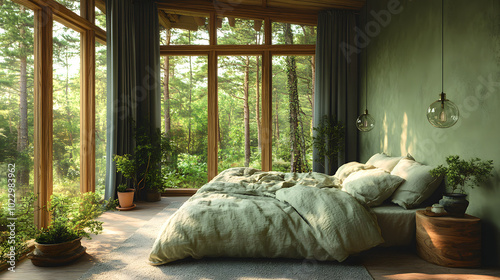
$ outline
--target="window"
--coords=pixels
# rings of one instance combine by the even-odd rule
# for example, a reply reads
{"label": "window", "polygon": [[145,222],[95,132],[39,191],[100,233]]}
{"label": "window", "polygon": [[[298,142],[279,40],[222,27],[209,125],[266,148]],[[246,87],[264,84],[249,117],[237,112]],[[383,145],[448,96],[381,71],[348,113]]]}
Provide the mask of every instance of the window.
{"label": "window", "polygon": [[[185,30],[178,33],[170,32],[170,42],[165,44],[167,36],[162,34],[161,55],[172,57],[205,54],[209,56],[207,68],[208,86],[207,122],[208,136],[207,159],[208,179],[213,178],[219,171],[236,166],[247,166],[267,170],[289,171],[292,163],[290,157],[286,156],[286,150],[290,153],[290,142],[286,135],[290,133],[287,69],[287,61],[293,61],[294,66],[299,108],[297,114],[299,115],[297,128],[301,134],[300,148],[303,149],[301,171],[308,171],[312,169],[311,139],[312,135],[312,97],[314,93],[313,79],[316,27],[316,19],[305,20],[295,15],[287,17],[285,12],[278,15],[280,19],[287,18],[300,18],[300,24],[273,22],[273,18],[260,13],[234,7],[227,9],[216,6],[200,7],[195,10],[205,12],[207,25],[207,34],[211,34],[217,38],[206,37],[206,43],[194,45],[195,40],[190,40],[182,46],[172,42],[175,34],[191,34]],[[194,17],[193,11],[176,6],[176,13]],[[163,13],[168,14],[170,4],[162,3]],[[298,49],[295,45],[301,45]]]}
{"label": "window", "polygon": [[33,165],[34,155],[33,151],[34,105],[33,95],[34,79],[34,54],[33,41],[34,31],[33,27],[34,17],[33,11],[11,1],[7,1],[0,5],[0,113],[0,168],[4,171],[0,177],[0,200],[7,205],[7,191],[8,181],[7,171],[15,165],[14,170],[15,188],[18,199],[33,189]]}
{"label": "window", "polygon": [[189,14],[159,10],[159,19],[161,27],[160,39],[164,45],[209,45],[208,22],[208,15],[204,14]]}
{"label": "window", "polygon": [[169,139],[173,154],[169,162],[162,165],[162,172],[168,179],[167,186],[177,188],[190,188],[202,185],[207,182],[207,140],[208,136],[207,123],[207,56],[171,56],[162,58],[162,90],[163,94],[162,111],[162,131]]}
{"label": "window", "polygon": [[96,54],[95,77],[95,169],[96,177],[95,186],[95,191],[104,197],[106,169],[106,143],[107,139],[106,135],[107,131],[107,53],[106,46],[96,42],[95,50]]}

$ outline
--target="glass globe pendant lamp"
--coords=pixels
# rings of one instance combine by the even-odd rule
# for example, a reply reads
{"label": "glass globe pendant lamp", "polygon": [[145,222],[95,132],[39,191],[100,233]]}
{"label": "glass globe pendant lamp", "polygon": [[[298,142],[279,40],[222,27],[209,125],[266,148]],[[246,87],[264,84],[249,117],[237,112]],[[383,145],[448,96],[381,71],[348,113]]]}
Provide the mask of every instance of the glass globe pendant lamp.
{"label": "glass globe pendant lamp", "polygon": [[440,99],[436,101],[430,105],[427,111],[427,118],[430,123],[434,126],[440,128],[447,128],[452,126],[458,121],[459,117],[459,112],[458,108],[454,103],[447,99],[445,93],[440,93]]}
{"label": "glass globe pendant lamp", "polygon": [[459,111],[457,106],[452,102],[446,98],[446,94],[444,92],[444,49],[443,45],[444,29],[444,1],[442,0],[442,62],[442,92],[439,96],[439,100],[438,100],[431,104],[427,110],[427,118],[430,123],[435,127],[440,128],[448,128],[454,125],[458,121],[459,117]]}
{"label": "glass globe pendant lamp", "polygon": [[373,117],[370,116],[367,109],[365,109],[364,114],[361,115],[357,118],[356,123],[357,129],[363,132],[367,132],[373,129],[375,125],[375,121],[374,121]]}
{"label": "glass globe pendant lamp", "polygon": [[[366,108],[363,114],[358,117],[356,121],[356,126],[358,130],[362,132],[366,132],[370,131],[374,128],[375,124],[375,120],[374,119],[368,112],[367,106],[368,84],[368,73],[367,68],[368,54],[368,50],[366,47],[365,52],[365,87],[366,85],[365,92],[365,102]],[[367,0],[366,14],[365,12],[366,18],[365,16],[367,23],[368,21],[368,2]]]}

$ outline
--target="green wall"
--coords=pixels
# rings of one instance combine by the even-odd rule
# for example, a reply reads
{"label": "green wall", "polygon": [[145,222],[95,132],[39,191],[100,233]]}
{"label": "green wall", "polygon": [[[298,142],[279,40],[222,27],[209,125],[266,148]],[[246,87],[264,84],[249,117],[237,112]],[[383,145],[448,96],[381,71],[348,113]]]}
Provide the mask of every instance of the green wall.
{"label": "green wall", "polygon": [[[372,22],[368,34],[368,109],[376,121],[376,127],[370,132],[360,134],[360,161],[365,162],[373,153],[382,152],[395,156],[410,154],[418,161],[430,165],[443,164],[447,155],[457,154],[466,159],[473,157],[493,160],[495,165],[494,176],[491,181],[470,191],[469,197],[470,205],[466,213],[480,217],[483,222],[483,253],[486,264],[500,264],[500,121],[500,78],[500,1],[496,0],[448,0],[444,2],[444,90],[448,98],[457,104],[461,115],[458,122],[454,127],[446,129],[433,128],[426,119],[426,108],[437,99],[441,91],[441,1],[431,0],[369,0],[369,11],[392,11],[391,19],[383,15],[378,22],[372,16],[368,16],[368,23]],[[359,112],[365,109],[365,73],[363,48],[360,72],[360,101]]]}

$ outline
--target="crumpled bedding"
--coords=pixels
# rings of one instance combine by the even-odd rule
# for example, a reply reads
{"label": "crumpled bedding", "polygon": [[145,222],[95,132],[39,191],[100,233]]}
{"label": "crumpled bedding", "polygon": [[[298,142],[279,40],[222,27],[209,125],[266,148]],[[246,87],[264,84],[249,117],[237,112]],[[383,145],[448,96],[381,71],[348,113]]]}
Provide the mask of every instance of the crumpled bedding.
{"label": "crumpled bedding", "polygon": [[250,168],[232,168],[222,172],[211,181],[202,187],[168,219],[162,227],[150,253],[149,262],[155,266],[190,257],[197,259],[207,257],[289,258],[343,261],[351,254],[365,250],[384,242],[374,215],[349,194],[341,190],[339,182],[335,177],[319,173],[297,173],[265,172]]}

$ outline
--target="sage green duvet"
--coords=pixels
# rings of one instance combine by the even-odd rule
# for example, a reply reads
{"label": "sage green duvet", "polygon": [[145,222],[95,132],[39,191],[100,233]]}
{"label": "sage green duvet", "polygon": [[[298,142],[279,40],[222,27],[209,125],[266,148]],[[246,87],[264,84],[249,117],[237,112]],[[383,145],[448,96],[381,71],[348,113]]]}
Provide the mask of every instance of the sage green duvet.
{"label": "sage green duvet", "polygon": [[264,172],[249,168],[233,168],[221,172],[218,176],[198,190],[198,192],[179,208],[164,224],[153,246],[149,259],[151,264],[158,265],[189,257],[197,258],[208,257],[232,257],[299,258],[343,261],[351,254],[371,248],[383,242],[378,225],[373,214],[347,193],[339,189],[338,181],[335,177],[317,173],[296,173]]}

